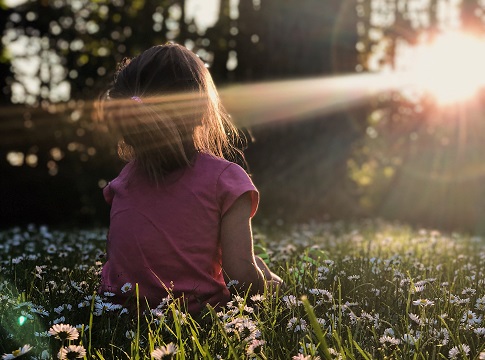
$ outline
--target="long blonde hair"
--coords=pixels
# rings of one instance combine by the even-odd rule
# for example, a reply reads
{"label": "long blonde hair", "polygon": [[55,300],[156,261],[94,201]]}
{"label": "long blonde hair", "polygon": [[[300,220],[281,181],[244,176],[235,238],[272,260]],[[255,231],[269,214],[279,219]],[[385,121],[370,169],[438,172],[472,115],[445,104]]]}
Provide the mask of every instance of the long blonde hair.
{"label": "long blonde hair", "polygon": [[125,161],[136,160],[150,178],[158,183],[167,174],[178,168],[190,165],[196,152],[204,152],[214,156],[233,160],[237,158],[243,159],[242,152],[236,145],[245,142],[231,121],[221,102],[211,76],[205,65],[195,54],[179,44],[169,44],[152,47],[133,59],[125,59],[119,67],[112,86],[106,93],[101,105],[102,115],[112,133],[119,137],[118,154]]}

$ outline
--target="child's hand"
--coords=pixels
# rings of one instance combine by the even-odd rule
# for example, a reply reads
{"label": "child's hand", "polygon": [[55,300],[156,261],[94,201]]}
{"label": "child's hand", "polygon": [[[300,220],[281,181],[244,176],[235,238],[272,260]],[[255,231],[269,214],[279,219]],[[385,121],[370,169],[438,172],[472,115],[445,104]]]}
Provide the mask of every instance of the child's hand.
{"label": "child's hand", "polygon": [[284,282],[280,278],[275,275],[278,279],[271,279],[266,281],[266,286],[269,292],[274,293],[279,293],[280,290],[283,291],[286,289],[286,286]]}

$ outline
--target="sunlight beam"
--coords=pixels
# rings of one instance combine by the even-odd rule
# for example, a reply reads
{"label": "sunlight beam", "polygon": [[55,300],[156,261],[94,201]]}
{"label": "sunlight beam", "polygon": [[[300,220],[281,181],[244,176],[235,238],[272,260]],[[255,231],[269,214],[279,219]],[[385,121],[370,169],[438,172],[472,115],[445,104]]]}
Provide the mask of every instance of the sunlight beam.
{"label": "sunlight beam", "polygon": [[234,118],[238,125],[245,126],[257,125],[269,122],[287,120],[299,120],[318,115],[324,115],[352,107],[362,103],[366,100],[383,92],[401,87],[404,83],[397,75],[380,73],[382,74],[363,74],[281,81],[229,86],[220,90],[220,94],[223,104]]}
{"label": "sunlight beam", "polygon": [[[318,115],[325,115],[353,107],[380,93],[403,86],[403,81],[397,76],[392,74],[376,73],[372,74],[342,75],[338,76],[267,82],[233,85],[220,88],[219,93],[223,104],[231,115],[237,126],[252,126],[277,121],[295,121]],[[193,105],[194,98],[190,95],[178,94],[144,100],[148,104],[152,104],[162,109],[166,106],[168,109],[179,108],[186,114],[196,110]],[[2,108],[2,115],[1,130],[5,135],[10,130],[16,130],[23,126],[22,115],[26,108],[16,106]],[[42,124],[48,122],[49,114],[44,114],[41,119],[35,118],[32,130],[42,129]],[[50,112],[61,112],[66,111],[65,103],[50,106]],[[84,111],[91,112],[96,102],[84,102]],[[116,100],[118,106],[133,105],[132,100]]]}
{"label": "sunlight beam", "polygon": [[463,32],[450,32],[441,34],[429,42],[424,42],[414,47],[407,49],[397,56],[397,68],[403,78],[407,79],[410,86],[419,92],[430,95],[435,98],[438,104],[444,105],[462,102],[469,100],[485,85],[485,77],[483,73],[483,67],[485,63],[485,39]]}

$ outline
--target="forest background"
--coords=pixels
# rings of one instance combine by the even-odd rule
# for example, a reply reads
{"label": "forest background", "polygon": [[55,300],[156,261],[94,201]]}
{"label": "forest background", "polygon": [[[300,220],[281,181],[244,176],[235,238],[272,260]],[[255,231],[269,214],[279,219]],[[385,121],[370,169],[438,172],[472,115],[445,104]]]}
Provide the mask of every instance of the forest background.
{"label": "forest background", "polygon": [[[150,46],[175,41],[193,50],[207,63],[219,89],[233,89],[226,98],[237,105],[239,94],[254,94],[232,113],[235,122],[252,139],[245,153],[252,178],[261,193],[260,209],[255,221],[283,223],[316,220],[380,217],[409,222],[416,225],[483,233],[485,229],[485,128],[483,120],[483,91],[465,102],[442,106],[429,96],[417,96],[401,89],[383,86],[381,91],[368,93],[383,77],[365,77],[395,70],[403,51],[445,30],[458,29],[484,35],[485,2],[481,0],[220,0],[217,21],[209,27],[202,26],[193,14],[188,14],[186,1],[164,0],[49,0],[27,1],[14,6],[0,0],[1,11],[0,104],[0,227],[33,223],[79,226],[107,225],[110,210],[102,198],[101,188],[118,173],[123,164],[116,156],[116,146],[97,125],[97,116],[93,103],[111,82],[117,65],[124,57],[133,57]],[[452,75],[468,65],[461,63],[446,70]],[[281,104],[268,109],[264,103]],[[290,99],[291,111],[286,113]]]}

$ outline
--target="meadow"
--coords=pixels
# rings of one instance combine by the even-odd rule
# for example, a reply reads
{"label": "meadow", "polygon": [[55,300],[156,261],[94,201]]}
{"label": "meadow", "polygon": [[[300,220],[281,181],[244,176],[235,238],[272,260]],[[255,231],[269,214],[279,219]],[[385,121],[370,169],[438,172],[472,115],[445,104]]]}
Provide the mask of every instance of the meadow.
{"label": "meadow", "polygon": [[[275,294],[268,293],[258,296],[235,295],[226,308],[217,310],[209,308],[200,316],[192,317],[173,299],[169,298],[157,308],[145,311],[124,308],[111,302],[109,293],[98,295],[99,274],[104,260],[106,229],[74,230],[64,231],[41,226],[16,227],[0,232],[0,357],[8,359],[258,359],[485,359],[485,276],[485,241],[480,237],[421,229],[375,220],[355,223],[312,223],[276,229],[255,229],[256,251],[287,284]],[[123,290],[136,296],[137,284],[125,284]]]}

